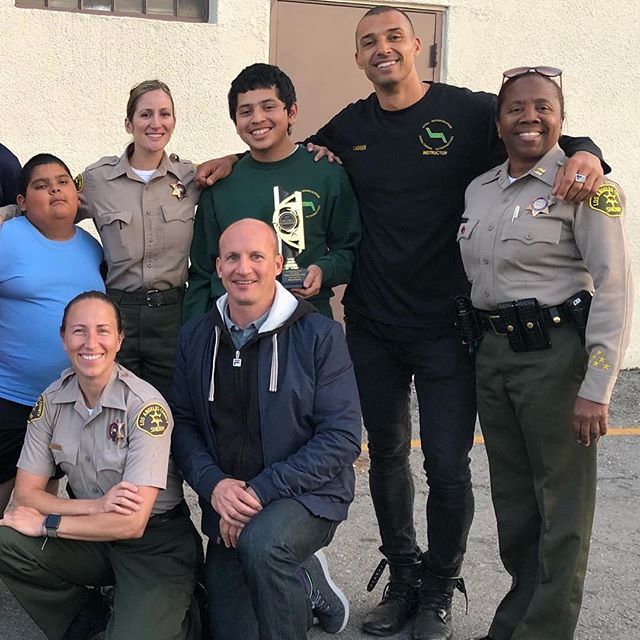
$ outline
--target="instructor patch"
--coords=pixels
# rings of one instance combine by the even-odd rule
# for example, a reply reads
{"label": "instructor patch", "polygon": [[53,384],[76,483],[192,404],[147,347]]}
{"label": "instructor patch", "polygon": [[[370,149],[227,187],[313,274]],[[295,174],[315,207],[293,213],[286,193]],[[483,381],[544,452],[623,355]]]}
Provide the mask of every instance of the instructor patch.
{"label": "instructor patch", "polygon": [[161,405],[157,403],[151,403],[142,408],[136,419],[136,427],[154,437],[159,437],[163,436],[169,426],[169,417],[165,408]]}
{"label": "instructor patch", "polygon": [[614,185],[606,184],[600,187],[595,195],[590,198],[589,203],[590,208],[594,210],[602,213],[609,217],[622,217],[623,211],[620,195],[617,188]]}
{"label": "instructor patch", "polygon": [[83,174],[81,173],[75,177],[74,182],[76,186],[78,192],[82,192],[84,183],[83,178]]}
{"label": "instructor patch", "polygon": [[37,400],[30,413],[28,420],[28,422],[33,422],[39,420],[44,414],[45,403],[43,395],[40,395]]}

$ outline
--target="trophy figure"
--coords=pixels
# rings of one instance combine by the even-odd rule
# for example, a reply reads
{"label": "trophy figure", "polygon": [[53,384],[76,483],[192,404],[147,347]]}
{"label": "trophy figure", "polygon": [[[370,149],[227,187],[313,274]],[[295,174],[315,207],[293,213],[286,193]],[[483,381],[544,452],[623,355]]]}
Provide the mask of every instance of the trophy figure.
{"label": "trophy figure", "polygon": [[296,191],[289,196],[284,191],[284,199],[280,199],[280,189],[276,186],[274,190],[274,204],[273,225],[278,238],[279,249],[284,259],[284,264],[281,279],[282,284],[286,289],[302,288],[308,272],[305,268],[300,268],[296,261],[296,257],[305,249],[304,221],[301,191]]}

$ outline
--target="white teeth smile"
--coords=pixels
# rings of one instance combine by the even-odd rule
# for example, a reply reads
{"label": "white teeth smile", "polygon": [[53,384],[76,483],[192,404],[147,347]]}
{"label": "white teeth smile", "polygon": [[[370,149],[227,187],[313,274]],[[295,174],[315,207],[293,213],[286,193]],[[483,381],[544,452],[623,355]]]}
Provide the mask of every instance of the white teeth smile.
{"label": "white teeth smile", "polygon": [[398,62],[394,60],[392,61],[387,61],[376,64],[376,68],[380,69],[382,68],[386,68],[396,64]]}
{"label": "white teeth smile", "polygon": [[89,360],[91,361],[96,360],[102,357],[99,353],[99,355],[83,355],[85,354],[79,356],[84,360]]}
{"label": "white teeth smile", "polygon": [[519,137],[524,138],[536,138],[540,136],[542,134],[539,132],[522,132],[517,134]]}
{"label": "white teeth smile", "polygon": [[264,128],[260,129],[257,129],[252,131],[252,135],[257,136],[265,135],[265,134],[269,132],[270,129],[268,128]]}

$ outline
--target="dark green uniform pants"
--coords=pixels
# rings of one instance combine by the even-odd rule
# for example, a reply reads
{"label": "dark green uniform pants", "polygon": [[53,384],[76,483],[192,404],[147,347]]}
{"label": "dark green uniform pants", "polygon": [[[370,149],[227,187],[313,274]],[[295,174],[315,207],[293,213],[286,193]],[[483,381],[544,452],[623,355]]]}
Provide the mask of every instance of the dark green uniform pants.
{"label": "dark green uniform pants", "polygon": [[195,585],[198,564],[202,557],[201,542],[190,520],[184,515],[155,527],[150,524],[141,539],[111,542],[86,542],[50,538],[42,550],[43,539],[27,537],[7,527],[0,527],[0,577],[40,628],[50,640],[62,640],[71,622],[86,603],[89,594],[85,586],[115,585],[114,610],[106,632],[106,640],[179,640],[184,637],[182,627]]}
{"label": "dark green uniform pants", "polygon": [[138,376],[148,382],[167,398],[171,387],[175,365],[178,332],[181,325],[181,303],[170,304],[154,307],[138,304],[130,305],[120,301],[119,296],[115,293],[109,292],[110,297],[120,306],[122,316],[125,338],[117,358],[118,362]]}
{"label": "dark green uniform pants", "polygon": [[501,558],[513,580],[511,588],[498,607],[488,635],[494,640],[569,640],[573,638],[582,598],[595,501],[597,449],[594,444],[587,448],[575,442],[571,425],[573,406],[586,369],[587,355],[575,329],[567,325],[551,329],[553,345],[549,350],[515,353],[509,348],[507,338],[487,332],[479,348],[476,361],[478,410],[490,466],[492,497],[496,514]]}

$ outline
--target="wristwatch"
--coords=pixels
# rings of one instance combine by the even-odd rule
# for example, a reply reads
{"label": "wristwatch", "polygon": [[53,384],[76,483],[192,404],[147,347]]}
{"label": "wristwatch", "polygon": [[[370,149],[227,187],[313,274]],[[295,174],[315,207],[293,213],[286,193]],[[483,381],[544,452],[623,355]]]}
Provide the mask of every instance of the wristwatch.
{"label": "wristwatch", "polygon": [[57,532],[59,527],[62,515],[53,513],[46,516],[43,523],[43,535],[46,537],[57,538],[58,534]]}

